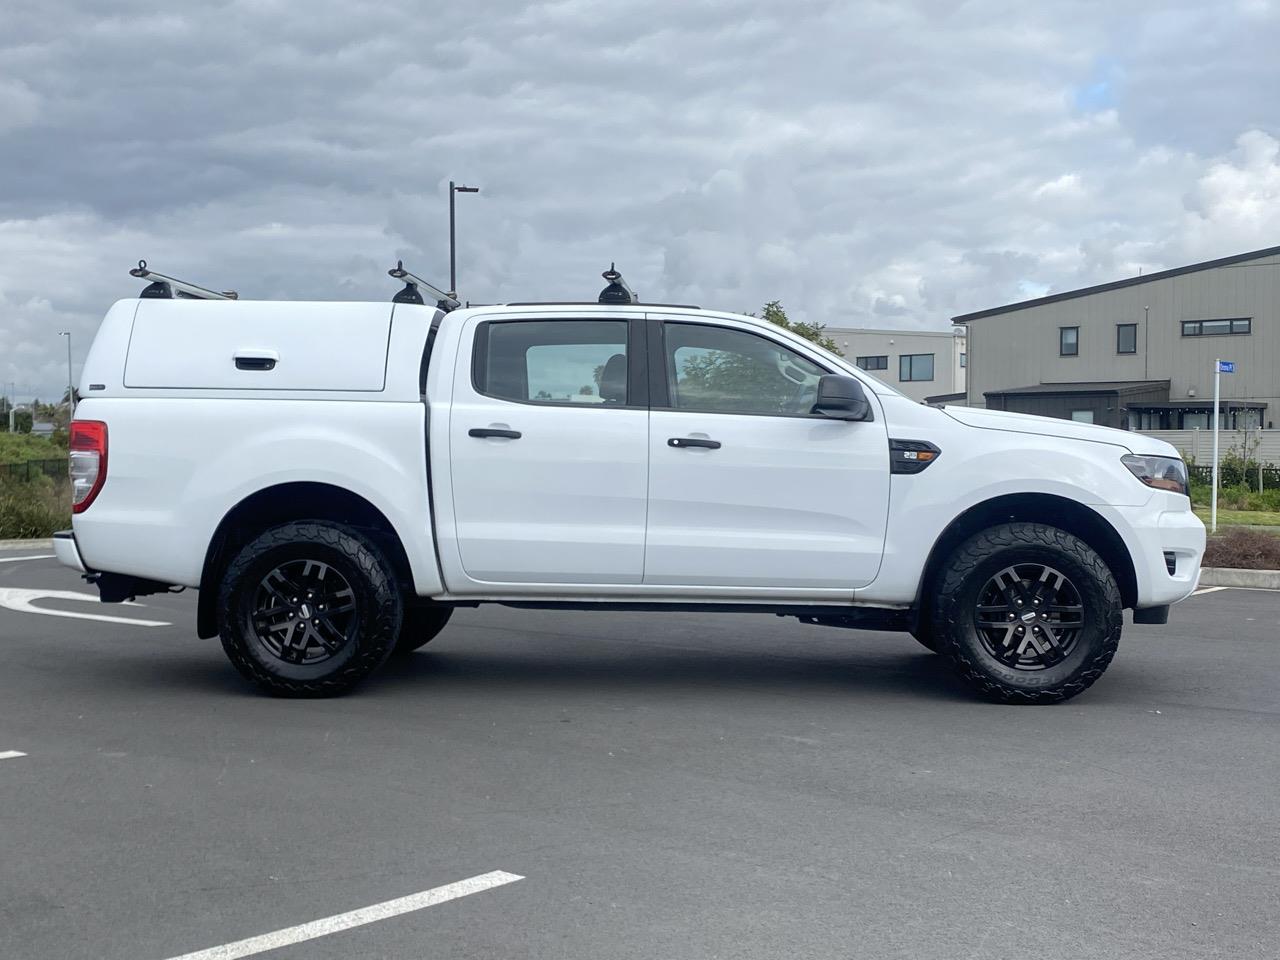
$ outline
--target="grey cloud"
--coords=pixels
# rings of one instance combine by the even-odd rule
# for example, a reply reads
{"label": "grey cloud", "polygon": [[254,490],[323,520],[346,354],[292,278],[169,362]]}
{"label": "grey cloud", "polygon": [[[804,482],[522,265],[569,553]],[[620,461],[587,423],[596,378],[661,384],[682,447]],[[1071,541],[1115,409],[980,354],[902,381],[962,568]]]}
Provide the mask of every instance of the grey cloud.
{"label": "grey cloud", "polygon": [[[432,7],[396,2],[238,2],[164,6],[125,0],[103,5],[69,1],[5,7],[0,26],[0,376],[47,396],[60,390],[58,328],[75,330],[79,356],[109,302],[137,291],[123,271],[141,255],[165,270],[267,297],[387,298],[385,270],[397,256],[445,282],[445,188],[450,177],[482,185],[482,194],[460,198],[459,261],[462,293],[480,301],[593,295],[602,268],[615,258],[644,297],[747,310],[779,297],[794,316],[841,325],[941,326],[952,313],[1280,241],[1275,194],[1277,118],[1276,11],[1262,0],[1208,6],[1198,2],[831,2],[570,0],[546,4],[481,1]],[[46,280],[52,267],[74,269],[72,279]]]}

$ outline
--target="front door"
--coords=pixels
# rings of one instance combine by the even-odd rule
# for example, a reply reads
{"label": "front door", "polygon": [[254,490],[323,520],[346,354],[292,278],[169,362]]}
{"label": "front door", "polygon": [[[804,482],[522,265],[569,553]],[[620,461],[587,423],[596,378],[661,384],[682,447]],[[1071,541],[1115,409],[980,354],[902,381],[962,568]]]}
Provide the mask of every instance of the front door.
{"label": "front door", "polygon": [[810,415],[819,376],[836,371],[780,341],[735,322],[693,323],[671,319],[650,327],[649,365],[661,372],[649,377],[652,411],[649,424],[649,511],[644,584],[801,590],[852,590],[871,582],[879,569],[885,540],[890,471],[887,431],[877,403],[874,422],[846,422]]}
{"label": "front door", "polygon": [[465,577],[481,583],[570,583],[639,584],[643,572],[648,449],[647,412],[636,357],[642,355],[643,320],[584,318],[576,319],[504,319],[479,321],[466,329],[455,377],[449,436],[456,548]]}

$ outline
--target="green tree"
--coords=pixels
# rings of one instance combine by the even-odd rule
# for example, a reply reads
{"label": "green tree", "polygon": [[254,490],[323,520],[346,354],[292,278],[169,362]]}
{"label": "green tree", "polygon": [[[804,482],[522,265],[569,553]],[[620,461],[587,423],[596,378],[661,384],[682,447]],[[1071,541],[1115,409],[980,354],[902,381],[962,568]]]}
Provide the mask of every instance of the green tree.
{"label": "green tree", "polygon": [[780,301],[774,300],[764,305],[762,318],[772,323],[800,336],[833,353],[839,353],[836,342],[825,334],[826,324],[797,321],[790,321]]}

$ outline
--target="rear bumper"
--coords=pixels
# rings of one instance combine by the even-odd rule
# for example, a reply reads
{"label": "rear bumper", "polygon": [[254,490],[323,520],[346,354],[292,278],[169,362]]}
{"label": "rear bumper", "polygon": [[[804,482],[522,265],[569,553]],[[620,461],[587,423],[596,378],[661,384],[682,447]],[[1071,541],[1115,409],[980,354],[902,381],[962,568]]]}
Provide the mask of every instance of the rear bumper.
{"label": "rear bumper", "polygon": [[53,536],[52,540],[56,558],[64,565],[83,573],[89,572],[84,563],[75,540],[73,530],[57,531]]}

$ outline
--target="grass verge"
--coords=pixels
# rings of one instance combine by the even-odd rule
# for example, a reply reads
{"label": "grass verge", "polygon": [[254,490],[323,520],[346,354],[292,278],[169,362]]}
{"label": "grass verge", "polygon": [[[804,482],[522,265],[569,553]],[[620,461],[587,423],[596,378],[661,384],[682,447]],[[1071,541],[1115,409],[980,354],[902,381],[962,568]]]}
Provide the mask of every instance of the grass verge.
{"label": "grass verge", "polygon": [[[1219,508],[1218,513],[1218,526],[1263,526],[1280,528],[1280,513],[1268,511],[1240,510]],[[1206,506],[1196,506],[1194,511],[1206,525],[1210,522],[1210,508]]]}

